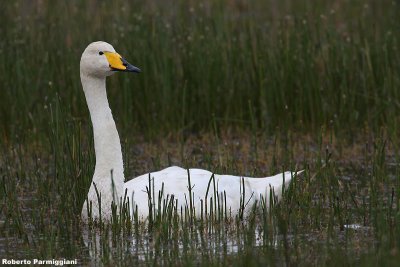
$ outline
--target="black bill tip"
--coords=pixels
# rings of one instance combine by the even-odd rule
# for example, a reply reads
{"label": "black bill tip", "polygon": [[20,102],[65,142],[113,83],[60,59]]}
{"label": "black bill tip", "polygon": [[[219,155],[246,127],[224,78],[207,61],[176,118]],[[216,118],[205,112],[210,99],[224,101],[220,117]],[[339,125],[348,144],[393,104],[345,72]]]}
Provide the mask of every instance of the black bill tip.
{"label": "black bill tip", "polygon": [[127,68],[123,71],[138,73],[142,72],[141,71],[139,68],[134,66],[128,62],[123,58],[121,59],[123,63],[123,65]]}

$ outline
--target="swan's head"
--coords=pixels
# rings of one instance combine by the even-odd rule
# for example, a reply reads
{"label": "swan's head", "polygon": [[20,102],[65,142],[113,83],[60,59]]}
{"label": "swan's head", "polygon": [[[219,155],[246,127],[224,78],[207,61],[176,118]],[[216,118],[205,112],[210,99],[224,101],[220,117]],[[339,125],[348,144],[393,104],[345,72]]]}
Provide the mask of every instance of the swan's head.
{"label": "swan's head", "polygon": [[129,63],[121,56],[116,52],[112,45],[102,41],[97,41],[89,44],[83,53],[81,58],[80,65],[80,72],[86,76],[103,77],[109,76],[117,71],[128,72],[134,72],[139,73],[140,69],[134,66]]}

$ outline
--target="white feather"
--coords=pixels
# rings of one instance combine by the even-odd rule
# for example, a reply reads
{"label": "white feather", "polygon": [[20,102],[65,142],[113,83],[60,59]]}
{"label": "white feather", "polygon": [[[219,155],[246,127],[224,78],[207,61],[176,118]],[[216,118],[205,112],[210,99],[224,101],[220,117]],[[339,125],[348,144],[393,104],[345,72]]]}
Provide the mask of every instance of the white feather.
{"label": "white feather", "polygon": [[[106,92],[106,77],[113,73],[105,56],[101,55],[100,51],[116,52],[111,45],[104,42],[94,42],[89,45],[82,54],[80,69],[81,80],[90,114],[93,127],[96,159],[96,164],[92,182],[88,194],[87,199],[92,206],[92,218],[98,219],[100,208],[98,194],[101,198],[101,215],[104,220],[109,220],[112,214],[111,207],[112,201],[117,205],[126,193],[131,208],[130,213],[137,212],[140,218],[145,220],[149,213],[148,191],[149,186],[156,197],[163,187],[163,197],[165,198],[173,196],[178,205],[178,209],[185,206],[190,207],[190,202],[188,180],[188,172],[190,176],[192,199],[192,204],[197,215],[200,216],[203,200],[203,212],[205,207],[205,200],[209,205],[211,197],[215,202],[214,188],[215,181],[215,190],[220,196],[220,201],[224,200],[224,206],[226,196],[226,206],[231,215],[236,215],[242,210],[246,214],[255,202],[262,197],[268,202],[270,198],[269,194],[272,188],[279,201],[281,194],[284,180],[287,188],[294,173],[288,172],[269,177],[257,178],[213,174],[207,170],[197,169],[185,169],[173,166],[157,172],[144,174],[125,183],[124,170],[119,136],[116,127],[109,105]],[[86,221],[88,214],[87,205],[85,201],[82,211],[82,218]],[[209,183],[212,175],[215,179]],[[208,186],[207,200],[205,199]]]}

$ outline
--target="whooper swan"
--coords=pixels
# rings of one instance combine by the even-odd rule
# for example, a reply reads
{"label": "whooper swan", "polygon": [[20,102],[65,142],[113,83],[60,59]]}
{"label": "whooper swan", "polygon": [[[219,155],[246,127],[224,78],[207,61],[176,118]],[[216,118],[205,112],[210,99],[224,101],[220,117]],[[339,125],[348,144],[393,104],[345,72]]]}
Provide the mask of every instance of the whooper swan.
{"label": "whooper swan", "polygon": [[[246,213],[250,210],[254,203],[262,198],[269,202],[271,189],[273,189],[278,200],[281,196],[282,185],[288,186],[293,175],[290,171],[270,177],[256,178],[213,174],[209,171],[200,169],[185,169],[174,166],[148,174],[144,174],[125,183],[124,171],[120,140],[108,101],[106,91],[106,77],[111,75],[118,71],[139,73],[140,69],[132,65],[119,55],[111,45],[105,42],[99,41],[90,44],[83,52],[80,63],[80,75],[83,88],[90,114],[93,128],[96,162],[93,178],[87,197],[82,209],[82,217],[85,222],[88,218],[88,206],[91,211],[92,219],[98,219],[109,220],[112,215],[112,203],[119,205],[122,199],[127,195],[130,206],[130,216],[137,212],[140,220],[146,220],[149,213],[149,207],[148,194],[146,188],[151,188],[155,196],[162,190],[164,198],[173,196],[175,205],[179,208],[190,207],[190,201],[196,216],[201,216],[202,205],[206,206],[204,202],[210,203],[210,198],[214,197],[215,202],[214,189],[224,202],[229,213],[234,216],[240,213]],[[188,172],[190,176],[192,198],[189,197]],[[157,200],[153,200],[156,209]],[[205,200],[207,188],[209,191]],[[151,187],[149,185],[149,174],[150,178]]]}

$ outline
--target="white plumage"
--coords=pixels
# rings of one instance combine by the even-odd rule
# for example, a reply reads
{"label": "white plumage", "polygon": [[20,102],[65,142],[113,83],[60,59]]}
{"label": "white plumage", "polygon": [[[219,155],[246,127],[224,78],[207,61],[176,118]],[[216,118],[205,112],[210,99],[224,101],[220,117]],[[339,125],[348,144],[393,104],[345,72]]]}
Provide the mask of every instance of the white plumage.
{"label": "white plumage", "polygon": [[[279,201],[284,181],[287,188],[294,173],[288,172],[269,177],[257,178],[213,174],[207,170],[197,169],[185,169],[173,166],[157,172],[150,173],[150,186],[149,182],[149,174],[144,174],[125,183],[123,164],[120,141],[116,127],[109,105],[106,92],[106,77],[112,75],[115,71],[140,72],[140,70],[130,64],[118,54],[110,44],[103,42],[94,42],[89,45],[82,54],[80,66],[80,76],[90,114],[93,127],[96,163],[93,180],[88,193],[87,199],[92,206],[92,218],[99,219],[99,195],[101,199],[101,215],[104,220],[110,220],[112,212],[111,207],[113,200],[116,205],[126,195],[130,204],[130,213],[137,212],[140,218],[145,220],[149,213],[148,191],[149,187],[157,199],[162,187],[163,197],[170,199],[172,195],[178,204],[178,208],[193,205],[197,216],[201,216],[202,204],[204,213],[205,201],[210,204],[210,197],[215,201],[214,190],[220,195],[220,200],[226,200],[226,206],[231,215],[236,215],[241,211],[247,213],[256,201],[263,197],[268,202],[270,198],[269,194],[272,188]],[[82,217],[85,221],[88,216],[87,203],[85,202],[82,211]],[[190,204],[188,172],[190,176],[192,199]],[[158,200],[153,201],[156,209]],[[205,199],[208,186],[207,201]],[[211,177],[215,179],[210,181]]]}

